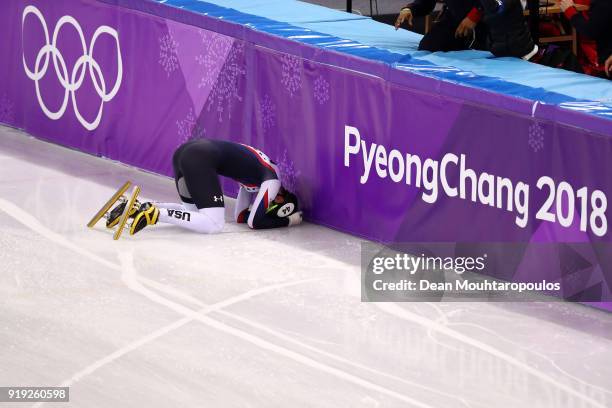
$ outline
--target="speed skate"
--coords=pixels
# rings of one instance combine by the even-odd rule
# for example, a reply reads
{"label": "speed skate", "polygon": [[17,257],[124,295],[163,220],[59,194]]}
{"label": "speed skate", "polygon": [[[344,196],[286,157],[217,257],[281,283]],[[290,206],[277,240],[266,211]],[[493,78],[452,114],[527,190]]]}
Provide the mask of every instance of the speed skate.
{"label": "speed skate", "polygon": [[[133,187],[130,196],[125,195],[132,185],[132,181],[126,181],[111,197],[90,220],[87,225],[89,228],[93,228],[102,218],[106,219],[106,227],[111,230],[116,227],[113,237],[114,240],[118,240],[121,236],[124,229],[132,227],[127,223],[128,219],[135,214],[138,209],[139,204],[137,199],[140,193],[140,187],[135,185]],[[114,205],[120,203],[116,206]]]}

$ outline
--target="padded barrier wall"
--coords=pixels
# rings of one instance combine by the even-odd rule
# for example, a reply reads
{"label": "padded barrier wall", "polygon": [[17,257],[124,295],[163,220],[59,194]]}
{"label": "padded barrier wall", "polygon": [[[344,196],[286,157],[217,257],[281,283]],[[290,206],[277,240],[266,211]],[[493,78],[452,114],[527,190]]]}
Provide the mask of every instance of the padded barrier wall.
{"label": "padded barrier wall", "polygon": [[[173,150],[187,140],[204,136],[244,142],[262,149],[278,162],[286,188],[297,191],[309,220],[373,240],[388,242],[425,241],[448,242],[577,242],[571,253],[583,262],[579,270],[562,270],[562,256],[552,255],[541,269],[526,268],[517,258],[506,280],[579,279],[566,295],[580,301],[611,301],[609,244],[612,236],[607,225],[607,193],[612,191],[611,165],[612,143],[608,119],[559,108],[396,69],[382,62],[354,57],[250,29],[248,20],[241,24],[144,0],[74,0],[70,1],[8,0],[0,19],[0,56],[0,122],[21,128],[38,137],[169,176]],[[235,193],[235,186],[226,183],[226,192]],[[597,305],[612,310],[611,302]]]}

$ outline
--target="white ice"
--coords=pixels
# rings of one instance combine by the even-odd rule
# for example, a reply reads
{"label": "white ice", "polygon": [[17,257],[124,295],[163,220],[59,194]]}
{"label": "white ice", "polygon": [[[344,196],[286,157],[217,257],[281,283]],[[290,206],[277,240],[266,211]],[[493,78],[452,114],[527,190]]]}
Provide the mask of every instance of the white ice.
{"label": "white ice", "polygon": [[361,303],[360,298],[360,239],[307,223],[296,228],[258,232],[230,222],[222,235],[202,236],[171,226],[156,226],[115,242],[102,225],[91,231],[84,224],[126,178],[142,185],[144,198],[168,201],[176,199],[172,180],[31,138],[20,131],[0,127],[0,385],[71,386],[71,403],[44,404],[51,407],[370,407],[521,407],[612,407],[612,314],[571,303]]}

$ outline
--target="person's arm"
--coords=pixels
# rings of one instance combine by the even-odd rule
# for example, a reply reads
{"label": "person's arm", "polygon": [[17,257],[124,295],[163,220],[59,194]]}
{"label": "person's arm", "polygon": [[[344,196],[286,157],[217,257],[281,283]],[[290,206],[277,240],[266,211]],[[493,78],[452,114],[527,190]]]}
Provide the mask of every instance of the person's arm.
{"label": "person's arm", "polygon": [[250,215],[248,210],[251,200],[251,194],[246,189],[241,186],[237,197],[236,204],[234,211],[234,218],[237,223],[246,223]]}
{"label": "person's arm", "polygon": [[473,7],[467,15],[466,18],[470,19],[473,22],[477,24],[477,23],[481,21],[482,17],[482,13],[477,7]]}
{"label": "person's arm", "polygon": [[478,23],[482,17],[482,12],[475,7],[466,15],[466,16],[461,22],[457,28],[455,34],[456,37],[464,37],[469,35],[475,28]]}
{"label": "person's arm", "polygon": [[612,55],[610,55],[605,62],[605,71],[607,76],[609,77],[612,75],[610,75],[612,71]]}
{"label": "person's arm", "polygon": [[[596,40],[603,35],[612,23],[612,6],[606,5],[598,9],[599,2],[594,2],[594,7],[588,12],[578,12],[572,0],[561,0],[559,4],[566,17],[568,18],[579,34],[586,36],[593,40]],[[605,6],[609,8],[609,10],[604,10]]]}
{"label": "person's arm", "polygon": [[289,226],[290,222],[289,217],[283,218],[267,215],[266,212],[270,205],[276,197],[281,187],[280,181],[276,179],[272,179],[263,182],[255,199],[250,213],[248,219],[248,226],[253,229],[265,229],[283,227]]}
{"label": "person's arm", "polygon": [[413,26],[413,17],[415,16],[419,17],[429,15],[434,9],[436,4],[436,0],[415,0],[415,1],[402,8],[396,20],[394,25],[396,30],[406,21],[408,22],[409,26]]}
{"label": "person's arm", "polygon": [[432,13],[434,9],[436,4],[436,0],[415,0],[415,1],[405,6],[404,8],[409,8],[411,11],[413,16],[419,17],[426,16]]}

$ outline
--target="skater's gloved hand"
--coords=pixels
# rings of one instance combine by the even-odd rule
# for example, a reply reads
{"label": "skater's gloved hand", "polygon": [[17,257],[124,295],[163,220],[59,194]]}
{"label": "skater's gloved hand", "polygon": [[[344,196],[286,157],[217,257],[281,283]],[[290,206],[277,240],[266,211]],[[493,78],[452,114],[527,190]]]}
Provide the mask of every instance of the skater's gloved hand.
{"label": "skater's gloved hand", "polygon": [[289,226],[299,225],[302,222],[303,218],[302,211],[299,211],[287,217],[289,221],[288,227]]}

